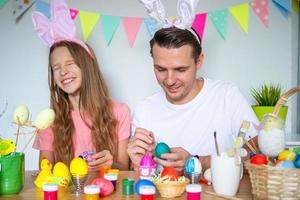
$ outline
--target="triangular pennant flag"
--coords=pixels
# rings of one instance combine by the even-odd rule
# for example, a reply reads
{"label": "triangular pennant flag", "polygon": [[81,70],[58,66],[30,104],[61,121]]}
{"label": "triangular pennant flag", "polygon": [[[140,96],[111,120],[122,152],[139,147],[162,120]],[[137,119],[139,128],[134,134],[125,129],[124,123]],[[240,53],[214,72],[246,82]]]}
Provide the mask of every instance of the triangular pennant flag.
{"label": "triangular pennant flag", "polygon": [[292,0],[292,9],[293,9],[295,13],[299,13],[299,1],[297,0]]}
{"label": "triangular pennant flag", "polygon": [[120,21],[120,17],[118,16],[114,16],[102,15],[101,18],[103,28],[104,32],[105,39],[107,43],[107,45],[110,45],[112,39],[116,31],[118,26],[119,26]]}
{"label": "triangular pennant flag", "polygon": [[4,7],[4,6],[7,2],[7,0],[0,0],[0,8]]}
{"label": "triangular pennant flag", "polygon": [[95,13],[83,11],[80,11],[79,13],[82,30],[84,43],[85,42],[88,40],[88,39],[100,17],[100,15],[99,13]]}
{"label": "triangular pennant flag", "polygon": [[272,1],[273,3],[280,13],[287,19],[288,19],[288,10],[287,10],[279,4],[277,3],[273,0]]}
{"label": "triangular pennant flag", "polygon": [[70,13],[72,20],[75,20],[77,15],[79,11],[76,9],[70,9]]}
{"label": "triangular pennant flag", "polygon": [[50,13],[50,4],[39,0],[37,0],[36,3],[36,11],[38,11],[42,13],[47,17],[50,18],[51,14]]}
{"label": "triangular pennant flag", "polygon": [[244,31],[244,32],[248,33],[248,29],[249,11],[249,7],[248,3],[245,3],[240,5],[234,6],[230,8],[229,9],[230,12],[239,24]]}
{"label": "triangular pennant flag", "polygon": [[255,0],[254,2],[250,2],[250,4],[253,10],[260,19],[265,26],[266,27],[268,27],[269,23],[269,11],[268,4],[269,0]]}
{"label": "triangular pennant flag", "polygon": [[201,13],[196,15],[194,20],[192,26],[197,33],[201,39],[202,41],[203,39],[203,35],[205,28],[207,13]]}
{"label": "triangular pennant flag", "polygon": [[144,22],[147,28],[148,32],[150,36],[150,38],[153,38],[154,34],[157,30],[157,24],[155,20],[152,18],[148,17],[144,19]]}
{"label": "triangular pennant flag", "polygon": [[138,32],[142,23],[142,18],[132,17],[122,17],[122,20],[123,24],[127,37],[130,47],[132,47],[136,38]]}
{"label": "triangular pennant flag", "polygon": [[292,11],[292,7],[291,0],[272,0],[282,7],[289,11]]}
{"label": "triangular pennant flag", "polygon": [[227,32],[228,18],[228,11],[227,9],[223,9],[221,10],[220,10],[212,12],[209,13],[209,16],[212,22],[219,33],[224,40],[226,39]]}

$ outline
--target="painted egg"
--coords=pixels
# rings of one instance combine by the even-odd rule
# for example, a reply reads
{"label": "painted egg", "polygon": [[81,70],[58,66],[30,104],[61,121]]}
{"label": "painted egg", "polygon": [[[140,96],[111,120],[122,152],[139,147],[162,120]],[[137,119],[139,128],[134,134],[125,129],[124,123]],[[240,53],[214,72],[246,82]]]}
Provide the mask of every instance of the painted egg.
{"label": "painted egg", "polygon": [[100,188],[100,196],[102,197],[110,195],[114,190],[114,187],[112,182],[103,178],[97,178],[93,180],[91,184],[94,185],[98,185]]}
{"label": "painted egg", "polygon": [[162,156],[161,155],[165,153],[170,153],[170,149],[168,145],[167,144],[162,142],[163,143],[159,143],[156,145],[155,152],[156,157],[157,157],[161,159],[164,159],[160,157]]}
{"label": "painted egg", "polygon": [[300,154],[297,154],[295,159],[294,164],[296,168],[300,168]]}
{"label": "painted egg", "polygon": [[54,166],[53,170],[53,174],[54,176],[63,177],[70,176],[70,173],[68,167],[62,162],[57,162]]}
{"label": "painted egg", "polygon": [[135,185],[135,190],[138,195],[140,195],[140,190],[141,186],[154,186],[153,182],[149,181],[151,180],[143,179],[141,179],[137,181]]}
{"label": "painted egg", "polygon": [[295,155],[296,155],[293,151],[287,150],[283,150],[283,151],[279,153],[278,158],[278,160],[287,160],[294,161],[295,159]]}
{"label": "painted egg", "polygon": [[209,181],[212,181],[211,174],[211,168],[210,168],[206,170],[205,170],[204,174],[204,178]]}
{"label": "painted egg", "polygon": [[162,172],[161,174],[161,178],[162,177],[168,176],[170,181],[177,181],[178,177],[178,173],[174,167],[165,167]]}
{"label": "painted egg", "polygon": [[37,114],[36,119],[34,123],[34,125],[38,128],[36,129],[42,130],[46,129],[50,127],[54,121],[55,117],[55,114],[53,110],[49,108],[47,109],[45,109],[41,111]]}
{"label": "painted egg", "polygon": [[254,164],[261,165],[267,164],[268,161],[266,156],[265,156],[261,154],[257,154],[255,155],[251,158],[250,162]]}
{"label": "painted egg", "polygon": [[200,174],[202,173],[202,166],[199,160],[197,159],[199,158],[193,157],[192,157],[188,159],[185,165],[185,173],[187,174],[191,174],[195,173]]}
{"label": "painted egg", "polygon": [[71,174],[78,175],[86,175],[88,172],[88,166],[85,160],[81,158],[77,157],[78,158],[74,158],[71,162],[70,165],[70,170]]}
{"label": "painted egg", "polygon": [[28,106],[22,105],[20,106],[19,106],[15,109],[13,117],[15,123],[19,125],[23,125],[28,121],[29,115],[29,111],[27,107]]}
{"label": "painted egg", "polygon": [[283,161],[279,161],[276,165],[277,167],[290,168],[295,168],[295,166],[293,162],[289,160],[285,160]]}

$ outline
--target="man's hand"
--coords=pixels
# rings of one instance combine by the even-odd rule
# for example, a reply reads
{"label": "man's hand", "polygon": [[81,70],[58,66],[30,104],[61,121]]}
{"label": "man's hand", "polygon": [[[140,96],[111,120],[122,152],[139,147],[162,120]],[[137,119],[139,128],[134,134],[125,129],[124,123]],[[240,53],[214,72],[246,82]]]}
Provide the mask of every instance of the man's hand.
{"label": "man's hand", "polygon": [[147,153],[152,155],[153,153],[154,148],[155,144],[153,133],[145,129],[141,128],[137,128],[134,135],[129,141],[128,145],[127,152],[131,160],[135,170],[137,170],[139,165],[139,163],[143,155]]}
{"label": "man's hand", "polygon": [[100,167],[103,166],[111,167],[113,163],[113,157],[110,151],[106,150],[103,150],[103,151],[93,154],[92,157],[94,160],[95,161],[88,162],[89,168],[93,170],[94,169],[99,170]]}
{"label": "man's hand", "polygon": [[165,153],[161,155],[162,158],[167,160],[158,159],[160,158],[155,157],[154,160],[157,164],[160,164],[164,166],[164,167],[168,166],[173,166],[177,171],[182,172],[184,169],[186,161],[191,157],[191,154],[187,151],[184,149],[180,147],[173,147],[175,148],[171,148],[171,153]]}

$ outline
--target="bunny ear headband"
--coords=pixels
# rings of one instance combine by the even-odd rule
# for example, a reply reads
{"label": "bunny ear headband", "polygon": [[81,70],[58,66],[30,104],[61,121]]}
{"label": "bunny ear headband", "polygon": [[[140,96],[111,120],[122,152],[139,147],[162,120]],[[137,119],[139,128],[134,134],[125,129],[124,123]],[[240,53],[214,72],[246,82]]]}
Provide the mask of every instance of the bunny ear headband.
{"label": "bunny ear headband", "polygon": [[140,0],[144,5],[145,6],[149,16],[157,21],[158,28],[168,28],[174,26],[180,29],[185,29],[190,30],[195,16],[194,9],[197,6],[198,0],[178,0],[177,5],[177,11],[179,15],[176,19],[172,21],[166,18],[165,13],[164,7],[161,1],[162,0]]}
{"label": "bunny ear headband", "polygon": [[36,11],[32,13],[32,17],[34,28],[40,39],[50,48],[54,43],[65,40],[74,42],[80,45],[91,55],[92,55],[89,49],[85,43],[80,40],[76,38],[76,28],[74,23],[71,18],[69,9],[67,5],[64,0],[51,0],[51,19],[49,20],[46,16],[41,13]]}

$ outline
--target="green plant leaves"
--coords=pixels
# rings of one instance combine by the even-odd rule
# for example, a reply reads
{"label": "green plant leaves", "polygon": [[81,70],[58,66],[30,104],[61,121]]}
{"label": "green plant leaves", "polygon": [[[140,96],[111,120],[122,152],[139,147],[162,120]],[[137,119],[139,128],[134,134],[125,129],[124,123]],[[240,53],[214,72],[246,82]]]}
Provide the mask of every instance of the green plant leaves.
{"label": "green plant leaves", "polygon": [[251,94],[254,99],[255,103],[255,105],[260,106],[275,106],[280,97],[282,93],[282,88],[278,83],[277,85],[273,84],[268,85],[264,83],[265,84],[262,84],[260,88],[256,89],[254,88],[251,89]]}

